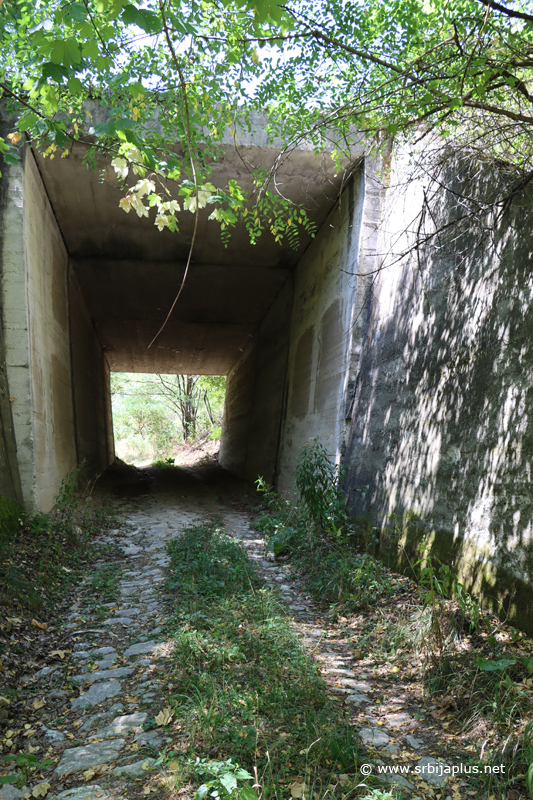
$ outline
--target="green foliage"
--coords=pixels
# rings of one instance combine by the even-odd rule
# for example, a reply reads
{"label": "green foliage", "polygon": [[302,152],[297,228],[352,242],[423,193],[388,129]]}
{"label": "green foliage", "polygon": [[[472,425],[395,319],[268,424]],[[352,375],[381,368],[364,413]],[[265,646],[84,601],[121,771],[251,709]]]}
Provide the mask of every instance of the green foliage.
{"label": "green foliage", "polygon": [[228,593],[237,595],[259,585],[259,581],[245,553],[235,540],[218,529],[215,533],[210,526],[199,526],[187,535],[173,541],[169,547],[172,575],[168,584],[170,590],[179,589],[181,596],[195,598],[224,596]]}
{"label": "green foliage", "polygon": [[89,592],[97,601],[107,603],[115,601],[119,595],[119,584],[121,573],[121,569],[119,565],[107,564],[94,569],[89,586]]}
{"label": "green foliage", "polygon": [[30,771],[45,770],[53,763],[53,759],[46,759],[40,762],[35,755],[21,752],[16,755],[8,755],[4,756],[4,761],[14,766],[17,770],[15,774],[8,776],[0,777],[0,785],[15,784],[20,788],[27,782]]}
{"label": "green foliage", "polygon": [[175,464],[175,458],[171,457],[167,457],[166,459],[159,459],[154,462],[154,465],[160,468],[167,469],[174,469],[172,468],[180,469]]}
{"label": "green foliage", "polygon": [[177,449],[182,441],[190,441],[196,438],[215,439],[220,434],[225,395],[226,379],[222,376],[143,375],[143,374],[113,373],[111,378],[113,414],[118,454],[123,460],[152,458],[156,456],[158,465],[172,457],[168,454]]}
{"label": "green foliage", "polygon": [[24,516],[24,526],[19,525],[9,538],[0,540],[0,603],[27,609],[32,612],[51,604],[65,587],[78,580],[79,572],[96,551],[94,537],[102,530],[116,522],[109,512],[90,503],[77,490],[77,477],[71,472],[65,477],[51,512]]}
{"label": "green foliage", "polygon": [[332,463],[324,446],[316,438],[303,446],[297,461],[295,475],[295,486],[306,513],[311,524],[318,533],[325,532],[337,539],[341,538],[347,525],[347,517],[344,506],[344,499],[342,491],[342,483],[343,475],[339,467]]}
{"label": "green foliage", "polygon": [[17,501],[10,498],[0,497],[0,544],[3,539],[7,539],[15,532],[19,529],[26,519],[26,513]]}
{"label": "green foliage", "polygon": [[308,590],[323,602],[342,604],[346,609],[365,608],[373,605],[393,590],[386,568],[370,554],[356,552],[350,543],[357,538],[369,541],[369,522],[364,518],[351,523],[345,510],[342,489],[342,471],[332,463],[324,447],[315,439],[303,447],[297,463],[295,484],[298,492],[298,503],[294,505],[281,497],[260,477],[256,483],[259,491],[264,495],[266,508],[256,521],[257,527],[265,532],[267,537],[267,548],[277,556],[289,555],[296,570],[303,572]]}
{"label": "green foliage", "polygon": [[[174,640],[170,704],[183,724],[183,739],[179,747],[180,766],[177,790],[192,782],[197,788],[197,796],[227,797],[228,792],[245,800],[255,800],[247,783],[256,768],[255,776],[265,798],[284,797],[295,775],[304,775],[312,790],[321,793],[334,790],[336,769],[352,774],[356,784],[360,751],[355,730],[345,722],[340,709],[330,697],[314,662],[292,629],[276,593],[261,581],[239,542],[214,523],[189,528],[169,545],[170,563],[167,587],[175,608],[170,624]],[[208,752],[211,760],[197,758],[196,754]]]}
{"label": "green foliage", "polygon": [[[366,149],[386,146],[387,137],[435,132],[483,161],[491,160],[501,171],[500,204],[517,181],[522,187],[533,166],[531,94],[533,15],[505,4],[473,0],[368,0],[364,3],[319,2],[310,7],[306,0],[225,0],[221,3],[174,2],[141,6],[121,0],[91,0],[60,5],[56,0],[41,0],[38,6],[25,0],[14,0],[0,4],[0,87],[17,118],[15,129],[0,145],[5,164],[18,163],[23,133],[49,157],[64,154],[78,141],[87,147],[86,163],[96,165],[98,153],[109,159],[125,192],[120,204],[125,211],[152,218],[159,230],[178,230],[182,215],[209,208],[209,219],[220,225],[224,244],[235,225],[243,224],[253,242],[266,230],[276,240],[295,244],[302,234],[312,235],[315,230],[304,209],[296,207],[272,186],[274,173],[254,172],[249,192],[231,176],[225,186],[213,185],[211,171],[224,133],[236,141],[254,127],[254,110],[269,110],[268,136],[272,142],[278,136],[285,156],[302,140],[319,150],[332,143],[332,164],[354,159],[356,141],[366,137]],[[95,98],[101,98],[106,112],[95,114]],[[157,112],[158,126],[151,124]]]}
{"label": "green foliage", "polygon": [[228,759],[222,762],[212,761],[206,758],[201,759],[197,757],[192,767],[193,772],[197,775],[203,777],[208,776],[208,780],[200,785],[194,797],[195,800],[203,800],[208,795],[216,800],[232,796],[236,800],[257,800],[257,795],[253,788],[247,784],[239,785],[239,781],[252,781],[254,776]]}

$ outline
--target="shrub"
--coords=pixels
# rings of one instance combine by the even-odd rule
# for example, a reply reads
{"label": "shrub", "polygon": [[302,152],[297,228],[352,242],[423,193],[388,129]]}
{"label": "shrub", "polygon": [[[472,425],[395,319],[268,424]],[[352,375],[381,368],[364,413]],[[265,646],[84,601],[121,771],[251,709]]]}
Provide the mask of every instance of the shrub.
{"label": "shrub", "polygon": [[11,535],[20,529],[26,518],[26,514],[23,508],[17,501],[10,498],[0,497],[0,539],[9,539]]}

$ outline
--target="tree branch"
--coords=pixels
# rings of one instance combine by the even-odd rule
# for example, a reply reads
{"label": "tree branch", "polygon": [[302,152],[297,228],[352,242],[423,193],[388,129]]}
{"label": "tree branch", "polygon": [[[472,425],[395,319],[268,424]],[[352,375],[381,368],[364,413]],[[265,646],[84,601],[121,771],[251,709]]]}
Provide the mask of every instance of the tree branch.
{"label": "tree branch", "polygon": [[513,10],[506,7],[498,3],[493,0],[477,0],[482,4],[487,7],[494,10],[499,11],[509,17],[514,18],[521,19],[526,21],[533,22],[533,15],[527,14],[523,12]]}

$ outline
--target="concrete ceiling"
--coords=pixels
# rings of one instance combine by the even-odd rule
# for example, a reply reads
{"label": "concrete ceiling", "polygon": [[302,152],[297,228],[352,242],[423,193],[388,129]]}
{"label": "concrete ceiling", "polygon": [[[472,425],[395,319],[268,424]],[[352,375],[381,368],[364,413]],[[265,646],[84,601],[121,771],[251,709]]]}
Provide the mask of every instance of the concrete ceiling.
{"label": "concrete ceiling", "polygon": [[[84,148],[75,146],[67,158],[45,159],[36,154],[39,169],[96,329],[113,371],[201,374],[226,374],[241,354],[311,240],[305,236],[296,250],[277,244],[270,233],[264,233],[256,246],[251,245],[246,230],[236,230],[226,249],[221,242],[219,223],[206,220],[210,211],[202,211],[191,266],[183,292],[165,330],[149,350],[148,345],[165,318],[179,288],[189,250],[194,220],[192,213],[180,214],[180,233],[159,232],[151,220],[122,212],[118,204],[124,193],[117,185],[113,171],[102,161],[97,170],[88,170],[83,162]],[[337,200],[343,174],[336,174],[330,153],[315,154],[309,147],[294,150],[277,171],[277,188],[293,201],[304,206],[319,228]],[[212,183],[223,188],[232,177],[247,189],[252,183],[245,164],[269,168],[279,153],[278,148],[267,145],[259,124],[238,149],[226,142],[219,159],[213,164]]]}

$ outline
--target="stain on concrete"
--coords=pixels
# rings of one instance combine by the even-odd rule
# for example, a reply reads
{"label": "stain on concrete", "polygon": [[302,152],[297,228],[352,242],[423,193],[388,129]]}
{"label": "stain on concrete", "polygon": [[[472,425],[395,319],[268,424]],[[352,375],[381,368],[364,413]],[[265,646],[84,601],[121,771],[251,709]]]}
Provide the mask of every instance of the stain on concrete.
{"label": "stain on concrete", "polygon": [[339,400],[339,389],[343,374],[345,343],[345,333],[341,321],[341,299],[336,299],[322,316],[320,331],[320,350],[317,380],[315,390],[315,411],[320,413],[328,408],[336,408]]}
{"label": "stain on concrete", "polygon": [[300,337],[297,346],[292,375],[291,388],[291,403],[290,410],[292,415],[301,419],[308,413],[309,407],[309,400],[311,380],[311,371],[314,336],[314,326],[310,326]]}

